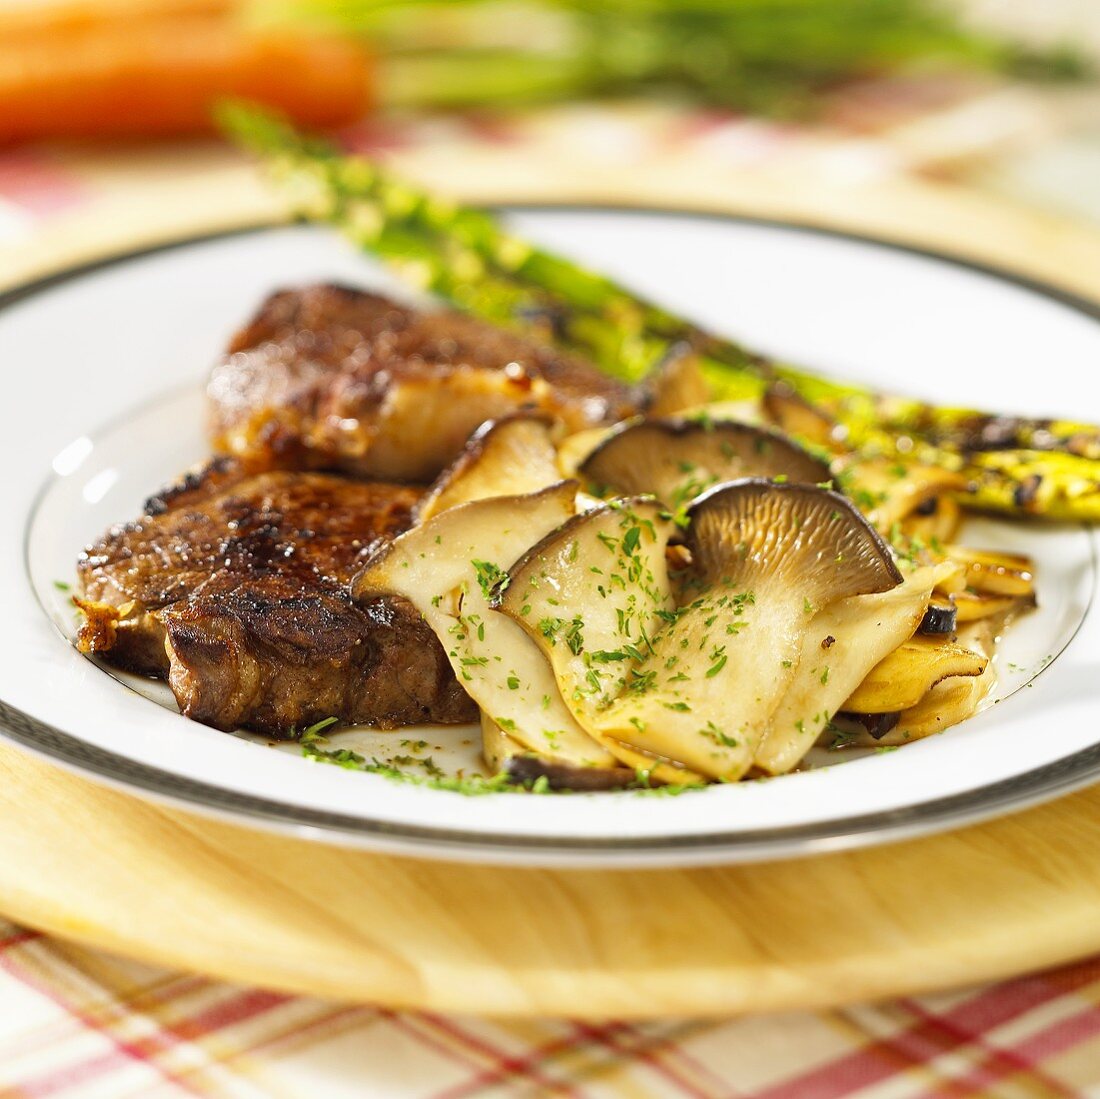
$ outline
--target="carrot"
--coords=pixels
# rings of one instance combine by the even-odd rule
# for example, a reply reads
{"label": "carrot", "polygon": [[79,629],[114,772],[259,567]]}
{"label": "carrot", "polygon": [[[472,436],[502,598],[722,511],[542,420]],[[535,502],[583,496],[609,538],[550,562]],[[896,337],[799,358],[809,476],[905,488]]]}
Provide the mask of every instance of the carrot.
{"label": "carrot", "polygon": [[63,34],[101,29],[113,25],[120,28],[124,19],[128,27],[141,22],[160,22],[173,17],[232,17],[244,12],[244,0],[64,0],[48,0],[38,3],[0,6],[0,42],[6,47],[17,41],[40,40]]}
{"label": "carrot", "polygon": [[[0,143],[43,138],[152,137],[211,132],[210,108],[221,96],[233,96],[270,104],[306,126],[325,126],[351,121],[368,106],[369,63],[363,47],[349,39],[308,33],[249,29],[215,11],[131,20],[83,21],[77,8],[67,23],[55,24],[51,33],[0,35]],[[201,0],[211,9],[218,0]],[[198,9],[199,0],[185,0]]]}

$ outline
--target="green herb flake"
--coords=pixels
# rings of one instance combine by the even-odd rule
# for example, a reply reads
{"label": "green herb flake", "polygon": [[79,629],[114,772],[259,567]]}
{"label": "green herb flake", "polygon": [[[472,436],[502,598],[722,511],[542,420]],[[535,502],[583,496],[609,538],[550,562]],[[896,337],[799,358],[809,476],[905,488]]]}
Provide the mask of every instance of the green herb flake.
{"label": "green herb flake", "polygon": [[573,655],[580,655],[584,646],[582,628],[583,630],[583,622],[579,615],[573,618],[566,629],[564,637],[567,646]]}
{"label": "green herb flake", "polygon": [[302,745],[324,742],[326,738],[322,735],[325,730],[338,723],[338,719],[334,715],[323,719],[307,727],[297,738]]}
{"label": "green herb flake", "polygon": [[486,600],[490,600],[495,592],[503,592],[507,587],[510,579],[505,572],[492,562],[474,559],[471,564],[475,571],[477,581]]}

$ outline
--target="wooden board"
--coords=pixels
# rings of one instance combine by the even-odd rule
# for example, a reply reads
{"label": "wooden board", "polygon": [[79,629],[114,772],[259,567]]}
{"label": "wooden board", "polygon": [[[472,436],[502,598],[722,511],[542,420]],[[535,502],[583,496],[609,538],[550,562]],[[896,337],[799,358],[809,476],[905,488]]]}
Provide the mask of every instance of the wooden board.
{"label": "wooden board", "polygon": [[[103,948],[243,982],[388,1005],[483,1013],[637,1017],[738,1012],[831,1005],[989,980],[1100,951],[1100,788],[984,826],[889,847],[776,864],[676,871],[556,871],[471,867],[367,854],[250,830],[139,800],[0,745],[1,910],[18,921]],[[587,200],[721,210],[834,225],[964,254],[1100,298],[1100,233],[942,185],[906,183],[841,191],[757,182],[709,188],[689,171],[633,180],[624,196],[622,176],[572,178],[568,165],[524,173],[519,159],[488,151],[443,173],[455,193],[480,200]],[[10,285],[99,256],[274,216],[272,200],[246,169],[220,152],[176,154],[162,148],[156,154],[134,151],[101,166],[113,185],[93,218],[59,219],[28,249],[2,257],[0,283]],[[402,166],[424,177],[438,176],[429,162]]]}
{"label": "wooden board", "polygon": [[1100,788],[984,826],[890,847],[781,863],[727,868],[614,872],[484,868],[381,856],[255,832],[138,800],[6,747],[0,750],[0,813],[6,845],[0,864],[0,907],[18,921],[111,950],[244,982],[338,998],[449,1011],[594,1017],[711,1014],[816,1006],[878,998],[996,978],[1063,961],[1100,949]]}

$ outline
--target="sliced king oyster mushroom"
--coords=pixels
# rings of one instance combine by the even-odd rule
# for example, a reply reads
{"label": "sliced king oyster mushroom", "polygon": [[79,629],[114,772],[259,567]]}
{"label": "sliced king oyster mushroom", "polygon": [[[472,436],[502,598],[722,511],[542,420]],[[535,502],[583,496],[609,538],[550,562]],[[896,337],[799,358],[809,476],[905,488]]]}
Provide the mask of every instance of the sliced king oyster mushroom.
{"label": "sliced king oyster mushroom", "polygon": [[573,517],[532,548],[508,570],[508,583],[497,594],[496,605],[531,637],[551,663],[561,694],[577,720],[629,767],[648,772],[656,781],[691,785],[703,781],[699,775],[678,765],[676,758],[642,751],[625,744],[600,738],[600,716],[621,691],[634,691],[650,677],[646,667],[653,636],[674,613],[664,551],[674,527],[656,500],[643,498],[618,501]]}
{"label": "sliced king oyster mushroom", "polygon": [[625,494],[652,493],[671,508],[679,508],[716,484],[746,477],[778,478],[793,483],[822,484],[830,479],[829,466],[780,434],[767,429],[737,422],[671,418],[628,421],[605,438],[580,465],[578,475],[589,484]]}
{"label": "sliced king oyster mushroom", "polygon": [[830,721],[873,668],[912,636],[924,616],[934,588],[945,567],[931,566],[912,570],[901,584],[887,592],[849,597],[824,607],[811,620],[798,664],[788,688],[770,720],[769,727],[755,755],[755,766],[770,775],[785,773],[797,765]]}
{"label": "sliced king oyster mushroom", "polygon": [[994,629],[988,621],[977,621],[959,630],[958,643],[981,656],[985,661],[984,669],[978,676],[948,677],[935,685],[920,702],[899,714],[895,726],[880,739],[880,744],[887,746],[898,745],[939,732],[973,716],[996,682],[995,664],[992,659],[994,644]]}
{"label": "sliced king oyster mushroom", "polygon": [[989,660],[980,653],[945,638],[915,636],[895,648],[873,667],[840,708],[848,712],[865,713],[886,713],[903,711],[918,704],[936,684],[950,677],[970,677],[982,675]]}
{"label": "sliced king oyster mushroom", "polygon": [[916,544],[930,547],[950,543],[956,538],[964,516],[955,496],[939,495],[921,503],[899,523],[899,534],[911,544]]}
{"label": "sliced king oyster mushroom", "polygon": [[700,366],[698,353],[687,342],[673,346],[660,362],[639,385],[642,406],[649,416],[666,416],[682,412],[687,409],[703,405],[708,401],[711,395],[711,388]]}
{"label": "sliced king oyster mushroom", "polygon": [[636,781],[637,776],[634,769],[623,767],[598,767],[576,766],[542,754],[534,754],[504,731],[489,717],[483,713],[481,718],[483,751],[486,760],[495,773],[505,773],[514,784],[528,786],[544,778],[550,789],[592,792],[620,789]]}
{"label": "sliced king oyster mushroom", "polygon": [[885,534],[891,532],[894,526],[927,505],[933,505],[939,497],[966,492],[968,480],[957,472],[925,464],[881,458],[855,460],[839,478],[847,492],[877,529]]}
{"label": "sliced king oyster mushroom", "polygon": [[719,486],[697,500],[688,511],[696,597],[677,611],[674,620],[652,639],[652,648],[633,675],[639,686],[601,712],[599,727],[607,743],[618,741],[724,781],[739,780],[752,765],[771,718],[792,682],[812,620],[819,609],[843,599],[890,590],[903,581],[888,547],[850,503],[834,492],[806,485],[782,484],[756,479]]}
{"label": "sliced king oyster mushroom", "polygon": [[485,423],[472,435],[458,458],[440,474],[416,507],[416,522],[421,523],[457,504],[495,496],[518,495],[537,491],[560,480],[552,437],[552,423],[542,414],[520,412],[508,417]]}
{"label": "sliced king oyster mushroom", "polygon": [[577,478],[579,466],[591,451],[615,429],[608,427],[586,429],[565,437],[558,446],[557,457],[559,473],[563,478]]}
{"label": "sliced king oyster mushroom", "polygon": [[552,671],[537,647],[514,622],[489,607],[495,585],[505,580],[504,566],[572,515],[577,483],[561,482],[533,494],[490,498],[457,505],[403,534],[368,561],[353,582],[353,596],[358,599],[383,592],[399,594],[410,600],[440,639],[460,683],[497,725],[526,749],[580,767],[613,767],[616,761],[577,724],[559,695]]}
{"label": "sliced king oyster mushroom", "polygon": [[1034,595],[1027,597],[987,594],[963,591],[951,594],[950,598],[955,607],[957,624],[960,628],[967,623],[999,616],[1008,616],[1018,611],[1024,611],[1034,608],[1036,604]]}
{"label": "sliced king oyster mushroom", "polygon": [[983,594],[1011,596],[1019,598],[1034,598],[1034,564],[1029,557],[1005,552],[976,550],[950,544],[942,549],[948,557],[964,566],[966,590]]}
{"label": "sliced king oyster mushroom", "polygon": [[762,403],[764,415],[784,433],[830,449],[842,449],[844,434],[833,418],[800,396],[785,382],[778,382],[769,387],[763,396]]}

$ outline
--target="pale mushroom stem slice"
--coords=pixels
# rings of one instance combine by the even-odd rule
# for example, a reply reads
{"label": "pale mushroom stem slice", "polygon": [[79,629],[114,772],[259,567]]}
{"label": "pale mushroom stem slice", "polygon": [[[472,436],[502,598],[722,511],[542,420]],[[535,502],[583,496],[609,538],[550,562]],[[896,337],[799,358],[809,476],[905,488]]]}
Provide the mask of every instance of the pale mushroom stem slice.
{"label": "pale mushroom stem slice", "polygon": [[675,527],[655,500],[648,498],[623,500],[575,516],[528,551],[508,571],[508,581],[497,596],[497,606],[539,646],[552,667],[561,694],[577,721],[610,748],[626,765],[648,772],[657,781],[684,784],[701,781],[698,775],[676,766],[674,761],[603,742],[598,733],[598,716],[623,690],[648,674],[644,669],[656,633],[674,613],[664,551]]}
{"label": "pale mushroom stem slice", "polygon": [[1004,618],[1033,608],[1037,605],[1034,597],[1019,597],[1008,595],[997,595],[963,591],[951,594],[950,599],[955,609],[957,625],[961,626],[967,623],[989,618]]}
{"label": "pale mushroom stem slice", "polygon": [[784,433],[836,452],[844,451],[843,432],[835,420],[799,395],[785,382],[779,382],[769,387],[763,396],[762,403],[764,415]]}
{"label": "pale mushroom stem slice", "polygon": [[900,714],[896,726],[879,742],[885,746],[898,745],[942,731],[967,719],[975,714],[996,683],[995,665],[992,658],[995,641],[993,625],[986,620],[971,624],[959,631],[958,642],[985,659],[985,666],[980,675],[960,678],[947,678],[936,684],[920,702]]}
{"label": "pale mushroom stem slice", "polygon": [[621,766],[605,767],[577,766],[550,755],[535,754],[506,732],[484,712],[481,718],[483,753],[486,761],[494,773],[506,775],[509,781],[517,785],[530,786],[543,779],[548,788],[561,791],[594,792],[621,789],[636,782],[638,777],[635,769]]}
{"label": "pale mushroom stem slice", "polygon": [[924,507],[936,505],[939,498],[965,493],[969,482],[962,474],[942,467],[901,460],[859,458],[851,460],[839,473],[839,483],[873,525],[883,534],[894,537],[896,526]]}
{"label": "pale mushroom stem slice", "polygon": [[972,677],[981,675],[989,661],[981,654],[946,638],[912,637],[895,648],[873,667],[840,708],[848,712],[877,714],[899,712],[916,705],[936,684],[949,677]]}
{"label": "pale mushroom stem slice", "polygon": [[416,607],[440,640],[460,683],[487,714],[525,749],[579,766],[608,767],[615,760],[576,723],[560,696],[550,668],[538,648],[514,622],[490,608],[494,585],[504,580],[504,566],[572,515],[577,483],[564,481],[534,494],[491,498],[458,505],[401,535],[365,565],[353,583],[353,595],[360,599],[383,592],[401,594]]}
{"label": "pale mushroom stem slice", "polygon": [[518,495],[537,491],[562,479],[557,468],[552,422],[542,413],[520,412],[508,417],[486,422],[470,438],[458,458],[439,475],[417,506],[416,521],[421,523],[457,504],[495,496]]}
{"label": "pale mushroom stem slice", "polygon": [[567,436],[557,446],[557,465],[561,478],[577,478],[579,467],[587,456],[604,439],[616,429],[612,427],[600,427],[586,429]]}
{"label": "pale mushroom stem slice", "polygon": [[647,667],[653,676],[604,712],[599,725],[604,735],[642,750],[681,761],[684,765],[721,781],[735,781],[750,768],[771,718],[791,684],[812,619],[820,609],[841,599],[890,590],[903,580],[888,547],[844,497],[822,488],[748,480],[720,486],[696,501],[688,513],[696,595],[658,635]]}
{"label": "pale mushroom stem slice", "polygon": [[579,468],[579,477],[595,489],[630,494],[646,492],[655,495],[673,509],[680,508],[716,484],[749,477],[777,478],[793,483],[820,484],[831,478],[828,463],[815,457],[775,431],[743,423],[705,419],[669,418],[628,422],[611,433],[588,456]]}
{"label": "pale mushroom stem slice", "polygon": [[1005,552],[976,550],[954,545],[944,547],[945,554],[964,568],[965,582],[967,590],[989,595],[1011,596],[1025,599],[1034,597],[1034,563],[1029,557]]}
{"label": "pale mushroom stem slice", "polygon": [[899,523],[899,531],[902,539],[911,546],[915,543],[926,546],[945,545],[955,540],[962,522],[962,509],[955,498],[944,495],[926,501]]}
{"label": "pale mushroom stem slice", "polygon": [[705,405],[711,397],[711,387],[701,367],[698,352],[687,343],[681,343],[673,346],[669,351],[638,387],[642,406],[650,417],[673,415],[695,407]]}
{"label": "pale mushroom stem slice", "polygon": [[508,734],[488,715],[482,712],[480,721],[482,737],[482,757],[494,775],[506,770],[511,759],[528,751],[523,745]]}
{"label": "pale mushroom stem slice", "polygon": [[995,664],[992,659],[994,643],[994,625],[987,621],[979,621],[967,625],[959,631],[958,642],[987,661],[980,675],[964,677],[949,677],[936,684],[917,704],[895,715],[891,727],[877,737],[862,733],[854,742],[856,746],[895,747],[940,732],[969,718],[977,712],[996,682]]}
{"label": "pale mushroom stem slice", "polygon": [[788,688],[772,718],[754,759],[757,768],[771,775],[787,773],[799,763],[833,717],[874,666],[911,637],[922,620],[934,588],[945,566],[920,567],[907,575],[903,583],[890,591],[842,599],[824,608],[812,618],[803,646],[801,658]]}

